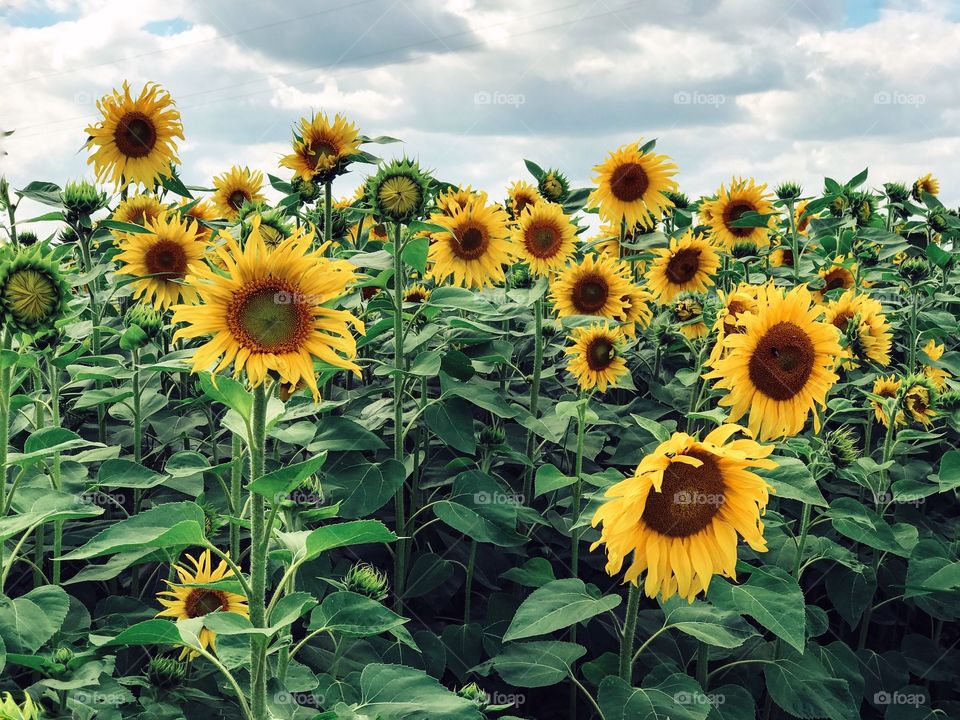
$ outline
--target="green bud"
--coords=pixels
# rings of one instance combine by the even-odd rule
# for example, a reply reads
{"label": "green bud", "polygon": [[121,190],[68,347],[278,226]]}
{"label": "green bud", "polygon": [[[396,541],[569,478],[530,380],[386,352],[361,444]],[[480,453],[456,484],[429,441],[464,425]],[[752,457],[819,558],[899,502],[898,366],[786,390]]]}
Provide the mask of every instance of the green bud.
{"label": "green bud", "polygon": [[367,563],[357,563],[350,568],[343,579],[343,584],[347,590],[370,598],[379,602],[385,599],[388,595],[389,585],[385,574],[374,566]]}

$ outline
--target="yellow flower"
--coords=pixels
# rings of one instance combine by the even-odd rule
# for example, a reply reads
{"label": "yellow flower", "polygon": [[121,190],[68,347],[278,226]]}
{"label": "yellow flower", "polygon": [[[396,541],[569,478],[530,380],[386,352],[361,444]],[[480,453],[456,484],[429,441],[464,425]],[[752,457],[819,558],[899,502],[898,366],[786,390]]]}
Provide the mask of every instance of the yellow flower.
{"label": "yellow flower", "polygon": [[653,296],[645,289],[631,284],[628,294],[623,298],[624,306],[621,329],[626,336],[634,337],[638,328],[642,330],[648,327],[653,315],[650,305]]}
{"label": "yellow flower", "polygon": [[[220,589],[192,587],[189,585],[206,584],[213,584],[233,577],[234,573],[223,559],[216,568],[212,568],[211,551],[206,549],[198,558],[186,555],[194,569],[178,565],[173,566],[181,583],[165,582],[170,589],[157,593],[157,601],[166,608],[157,614],[157,617],[168,617],[180,620],[201,617],[215,611],[230,612],[249,617],[246,596]],[[204,627],[200,632],[199,639],[201,647],[216,650],[215,633]],[[184,647],[180,657],[192,659],[200,655],[197,651]]]}
{"label": "yellow flower", "polygon": [[404,291],[404,302],[408,303],[421,304],[428,301],[431,293],[432,292],[423,285],[424,284],[416,283],[406,287]]}
{"label": "yellow flower", "polygon": [[702,303],[694,296],[687,295],[676,299],[671,309],[672,315],[678,326],[677,330],[690,340],[704,339],[709,333],[709,329],[704,321]]}
{"label": "yellow flower", "polygon": [[[157,219],[169,210],[155,196],[146,194],[132,195],[121,201],[111,215],[111,219],[120,222],[135,224],[146,227],[148,223]],[[121,240],[129,234],[115,229],[110,231],[116,238]]]}
{"label": "yellow flower", "polygon": [[280,165],[294,170],[297,176],[309,182],[316,177],[324,183],[342,172],[347,158],[359,152],[360,144],[359,132],[357,127],[340,114],[336,114],[332,123],[324,112],[308,118],[302,118],[299,127],[294,133],[293,152],[281,158]]}
{"label": "yellow flower", "polygon": [[915,181],[912,187],[912,196],[918,202],[922,201],[922,193],[926,193],[935,196],[939,194],[940,190],[939,182],[930,172]]}
{"label": "yellow flower", "polygon": [[775,209],[771,201],[772,196],[766,193],[766,184],[757,185],[753,177],[748,180],[733,178],[728,189],[723,184],[718,190],[716,199],[703,201],[700,206],[701,219],[710,227],[712,235],[717,245],[729,252],[738,244],[750,244],[759,248],[769,245],[769,230],[776,220],[773,216],[764,227],[737,227],[732,224],[751,212],[763,215],[775,214]]}
{"label": "yellow flower", "polygon": [[[872,394],[885,399],[896,398],[900,389],[901,381],[892,376],[886,377],[878,377],[874,382],[872,389]],[[876,420],[886,426],[889,424],[889,418],[887,414],[883,403],[877,400],[871,400],[871,405],[874,409]],[[905,415],[902,410],[898,410],[896,417],[896,425],[902,425],[906,423]]]}
{"label": "yellow flower", "polygon": [[563,268],[574,251],[575,228],[563,211],[560,205],[541,201],[533,205],[527,205],[525,210],[518,216],[518,221],[512,233],[512,242],[518,258],[526,262],[534,275],[546,276]]}
{"label": "yellow flower", "polygon": [[720,259],[715,250],[702,238],[688,230],[680,239],[672,238],[669,247],[654,250],[655,257],[646,273],[647,285],[656,300],[666,305],[683,292],[703,292],[714,284],[713,277],[720,266]]}
{"label": "yellow flower", "polygon": [[595,256],[587,254],[579,264],[570,265],[551,281],[550,294],[555,310],[560,317],[575,316],[596,316],[620,320],[625,318],[627,302],[631,291],[631,284],[628,278],[629,270],[624,264],[606,255]]}
{"label": "yellow flower", "polygon": [[717,380],[716,387],[729,391],[718,404],[731,407],[730,421],[735,422],[749,413],[749,428],[759,439],[764,440],[796,434],[802,430],[808,415],[812,412],[815,430],[819,431],[820,423],[815,404],[825,406],[827,393],[838,378],[833,369],[841,352],[838,330],[833,326],[820,320],[824,308],[813,304],[810,292],[802,284],[785,294],[781,289],[768,285],[758,289],[756,312],[743,315],[743,332],[724,337],[721,357],[709,361],[713,369],[703,378]]}
{"label": "yellow flower", "polygon": [[520,180],[512,183],[508,189],[508,198],[507,209],[511,217],[515,219],[520,217],[525,209],[529,206],[533,206],[539,203],[546,202],[539,193],[536,187],[530,183]]}
{"label": "yellow flower", "polygon": [[844,292],[838,299],[827,302],[824,320],[833,324],[845,337],[852,333],[852,340],[850,346],[844,350],[844,367],[855,368],[864,360],[870,360],[882,366],[889,365],[893,336],[890,325],[882,311],[882,304],[863,293],[858,293],[854,288]]}
{"label": "yellow flower", "polygon": [[729,292],[718,290],[718,294],[721,304],[714,327],[717,332],[717,339],[710,357],[711,362],[721,357],[724,349],[724,337],[733,334],[740,334],[744,332],[743,319],[747,314],[755,312],[757,308],[757,294],[760,287],[743,282]]}
{"label": "yellow flower", "polygon": [[598,207],[601,218],[618,226],[624,220],[629,228],[639,223],[649,228],[673,204],[664,193],[678,191],[678,184],[673,178],[677,169],[667,156],[651,152],[641,152],[641,143],[625,144],[609,154],[603,163],[594,167],[596,174],[594,181],[597,186],[588,199],[588,207]]}
{"label": "yellow flower", "polygon": [[809,200],[803,200],[798,202],[794,209],[794,227],[796,228],[798,235],[807,236],[809,232],[809,224],[811,219],[817,215],[807,214],[807,208],[809,204]]}
{"label": "yellow flower", "polygon": [[857,263],[848,261],[842,256],[837,256],[829,266],[822,267],[818,272],[824,283],[823,287],[815,292],[814,297],[817,302],[823,302],[828,292],[839,289],[848,290],[856,285],[855,273],[857,268]]}
{"label": "yellow flower", "polygon": [[428,255],[431,276],[438,284],[451,275],[454,284],[472,288],[483,287],[502,283],[505,278],[504,266],[512,262],[514,250],[509,238],[508,219],[505,211],[495,206],[485,204],[485,194],[471,198],[464,207],[453,201],[447,205],[448,214],[435,212],[430,219],[431,223],[445,227],[447,232],[433,233]]}
{"label": "yellow flower", "polygon": [[933,385],[938,392],[942,392],[946,390],[947,386],[947,380],[953,376],[949,371],[939,368],[923,365],[922,370],[923,375],[930,380]]}
{"label": "yellow flower", "polygon": [[302,380],[311,390],[316,400],[319,396],[313,359],[358,373],[360,368],[351,361],[356,355],[356,342],[349,329],[351,325],[363,333],[363,324],[348,312],[331,309],[328,305],[343,295],[355,278],[353,266],[348,261],[327,259],[323,254],[329,243],[311,251],[314,235],[301,227],[275,248],[268,249],[261,234],[259,217],[254,217],[251,232],[242,249],[232,237],[226,237],[225,245],[215,250],[223,266],[223,273],[200,265],[187,280],[201,301],[195,305],[179,305],[174,308],[173,324],[184,323],[173,339],[213,336],[194,352],[193,371],[212,368],[215,374],[233,363],[235,377],[244,372],[252,387],[263,383],[269,373],[274,373],[282,383],[295,386]]}
{"label": "yellow flower", "polygon": [[211,202],[203,198],[196,200],[186,201],[180,205],[180,210],[184,217],[188,220],[188,224],[197,228],[197,239],[204,243],[208,243],[212,236],[212,231],[205,223],[215,220],[218,216],[216,209]]}
{"label": "yellow flower", "polygon": [[605,324],[593,324],[588,327],[576,327],[569,339],[574,344],[566,348],[565,353],[571,356],[568,362],[567,369],[577,380],[581,389],[588,390],[598,387],[601,392],[605,392],[608,385],[615,385],[620,377],[627,373],[626,361],[620,356],[618,349],[622,342],[622,333],[617,329],[612,329]]}
{"label": "yellow flower", "polygon": [[171,175],[170,163],[179,163],[175,138],[184,139],[180,116],[168,92],[153,83],[146,83],[137,99],[132,98],[128,83],[124,81],[122,93],[116,90],[96,102],[102,116],[100,123],[85,128],[89,137],[85,146],[94,151],[88,159],[88,164],[93,164],[98,181],[103,182],[109,181],[122,188],[132,183],[140,183],[151,189],[160,178]]}
{"label": "yellow flower", "polygon": [[714,430],[701,441],[683,433],[676,433],[643,458],[632,476],[606,490],[607,501],[594,514],[592,525],[602,524],[600,539],[591,546],[591,551],[604,544],[607,557],[606,571],[611,577],[619,573],[632,552],[632,558],[623,580],[639,585],[640,576],[645,572],[644,588],[647,596],[666,600],[677,594],[691,602],[699,593],[706,592],[714,573],[734,579],[739,535],[757,552],[767,551],[761,518],[771,487],[752,468],[774,469],[777,464],[768,458],[774,446],[759,444],[749,439],[729,440],[734,434],[745,429],[729,423]]}
{"label": "yellow flower", "polygon": [[259,171],[252,171],[246,167],[233,166],[230,170],[215,178],[213,182],[215,189],[212,199],[220,216],[232,221],[238,220],[240,209],[247,203],[257,203],[264,202],[267,198],[260,193],[263,185],[263,174]]}
{"label": "yellow flower", "polygon": [[931,339],[924,345],[923,350],[927,355],[931,361],[938,361],[942,356],[945,350],[944,344],[937,344],[934,339]]}
{"label": "yellow flower", "polygon": [[931,381],[923,376],[915,376],[906,380],[907,386],[903,399],[903,405],[909,417],[925,427],[929,427],[937,413],[934,408],[936,400],[936,391]]}

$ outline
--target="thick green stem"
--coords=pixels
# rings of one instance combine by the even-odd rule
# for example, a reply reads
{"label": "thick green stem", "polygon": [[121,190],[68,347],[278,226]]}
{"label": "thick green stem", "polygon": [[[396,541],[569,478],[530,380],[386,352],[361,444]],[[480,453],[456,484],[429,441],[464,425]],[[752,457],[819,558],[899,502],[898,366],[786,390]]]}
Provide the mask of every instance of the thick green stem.
{"label": "thick green stem", "polygon": [[792,262],[794,274],[794,284],[798,285],[800,280],[799,273],[799,241],[798,232],[794,216],[795,209],[793,199],[787,201],[788,221],[791,238],[791,244]]}
{"label": "thick green stem", "polygon": [[3,354],[2,361],[3,365],[0,369],[0,507],[5,507],[6,502],[8,461],[8,448],[10,419],[9,414],[12,370],[12,363],[9,356],[12,345],[12,333],[7,329],[3,329],[0,344]]}
{"label": "thick green stem", "polygon": [[915,370],[918,340],[917,335],[917,321],[918,311],[919,293],[916,288],[911,288],[911,297],[910,334],[908,346],[908,358],[907,369],[908,373],[913,373]]}
{"label": "thick green stem", "polygon": [[467,564],[464,595],[464,625],[469,624],[471,611],[472,589],[478,543],[475,539],[471,539]]}
{"label": "thick green stem", "polygon": [[698,644],[696,671],[697,680],[704,692],[708,691],[708,677],[709,655],[710,649],[708,644],[700,640]]}
{"label": "thick green stem", "polygon": [[[531,416],[535,419],[539,416],[539,400],[544,351],[543,330],[543,299],[539,298],[534,305],[534,360],[529,403]],[[521,502],[528,503],[532,497],[533,469],[533,454],[536,437],[533,430],[528,430],[526,446],[526,455],[531,461],[531,466],[525,471],[523,485]]]}
{"label": "thick green stem", "polygon": [[635,638],[640,596],[640,587],[632,582],[629,587],[627,607],[620,646],[619,667],[619,672],[621,679],[632,685],[633,647]]}
{"label": "thick green stem", "polygon": [[[583,454],[585,434],[585,428],[586,400],[577,407],[577,435],[573,491],[571,503],[571,564],[574,577],[579,577],[579,548],[582,531],[575,527],[579,521],[582,492],[582,480]],[[572,636],[575,640],[576,632],[576,625],[572,630]]]}
{"label": "thick green stem", "polygon": [[[394,293],[394,371],[393,382],[394,438],[394,459],[403,465],[404,457],[403,399],[404,354],[403,349],[403,296],[402,227],[398,222],[395,226],[393,261],[394,265],[393,289]],[[405,482],[397,490],[395,496],[395,533],[402,538],[395,545],[394,582],[396,606],[400,607],[405,587],[406,561],[407,548],[405,510]]]}
{"label": "thick green stem", "polygon": [[[251,624],[256,628],[266,627],[265,607],[266,599],[267,549],[265,519],[265,501],[262,495],[250,493],[251,517],[250,578],[251,596],[247,599]],[[250,464],[250,482],[264,475],[267,396],[263,383],[255,389],[249,442]],[[266,705],[267,663],[266,657],[267,639],[258,635],[251,635],[251,686],[250,691],[253,720],[268,720]]]}
{"label": "thick green stem", "polygon": [[236,433],[232,435],[231,459],[230,494],[231,515],[236,519],[230,524],[230,554],[236,560],[240,558],[240,527],[239,520],[242,510],[242,453],[243,449],[241,436]]}
{"label": "thick green stem", "polygon": [[799,580],[799,576],[802,559],[802,555],[808,534],[811,517],[812,507],[810,504],[804,502],[801,519],[800,534],[797,544],[796,556],[793,573],[793,577]]}
{"label": "thick green stem", "polygon": [[[50,397],[51,427],[59,427],[61,422],[60,411],[60,391],[58,370],[48,357],[48,389]],[[61,581],[61,563],[59,559],[62,549],[63,527],[64,520],[56,520],[54,524],[54,535],[52,553],[52,584],[59,585]],[[51,478],[55,490],[60,491],[62,486],[61,477],[61,457],[60,452],[55,452],[51,462]]]}
{"label": "thick green stem", "polygon": [[332,181],[327,181],[324,186],[324,238],[325,242],[332,242]]}

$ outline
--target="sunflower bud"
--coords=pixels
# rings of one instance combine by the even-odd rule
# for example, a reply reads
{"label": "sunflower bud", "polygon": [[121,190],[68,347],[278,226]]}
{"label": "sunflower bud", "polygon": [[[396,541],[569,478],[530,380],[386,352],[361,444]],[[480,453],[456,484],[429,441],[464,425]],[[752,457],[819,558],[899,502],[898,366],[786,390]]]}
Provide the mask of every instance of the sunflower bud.
{"label": "sunflower bud", "polygon": [[758,252],[758,248],[755,243],[742,241],[735,243],[731,249],[731,255],[736,258],[739,259],[756,256]]}
{"label": "sunflower bud", "polygon": [[850,199],[845,195],[841,195],[834,196],[828,207],[831,214],[835,217],[842,217],[844,214],[850,206]]}
{"label": "sunflower bud", "polygon": [[949,230],[950,226],[947,219],[947,213],[942,209],[938,209],[938,210],[931,212],[928,218],[928,224],[936,233],[943,233]]}
{"label": "sunflower bud", "polygon": [[850,199],[850,207],[851,213],[859,226],[863,226],[869,223],[874,214],[875,208],[875,200],[873,196],[868,193],[854,193]]}
{"label": "sunflower bud", "polygon": [[72,649],[66,646],[60,646],[52,653],[52,659],[54,663],[65,665],[73,659],[74,653]]}
{"label": "sunflower bud", "polygon": [[483,427],[480,434],[480,444],[489,447],[496,447],[502,445],[506,440],[505,432],[502,428],[488,425]]}
{"label": "sunflower bud", "polygon": [[884,192],[889,202],[893,203],[902,204],[907,202],[910,196],[910,192],[904,184],[900,183],[884,183]]}
{"label": "sunflower bud", "polygon": [[844,468],[850,466],[861,455],[856,442],[856,434],[847,426],[843,426],[831,431],[827,435],[825,441],[827,452],[834,466],[838,468]]}
{"label": "sunflower bud", "polygon": [[355,563],[348,571],[343,579],[343,584],[347,590],[370,598],[379,602],[385,599],[388,594],[389,586],[386,575],[374,566],[367,563]]}
{"label": "sunflower bud", "polygon": [[477,683],[473,682],[463,687],[459,688],[456,692],[457,695],[477,705],[482,710],[486,708],[488,704],[488,695]]}
{"label": "sunflower bud", "polygon": [[18,235],[18,242],[20,246],[26,248],[35,245],[39,240],[38,236],[33,231],[21,231]]}
{"label": "sunflower bud", "polygon": [[127,312],[125,318],[125,322],[128,327],[134,325],[138,326],[150,340],[157,338],[160,334],[164,327],[164,319],[160,312],[151,305],[139,302],[132,305]]}
{"label": "sunflower bud", "polygon": [[781,200],[794,200],[800,196],[802,192],[802,188],[800,184],[792,181],[781,183],[775,190],[776,196]]}
{"label": "sunflower bud", "polygon": [[407,224],[423,217],[430,196],[431,178],[415,161],[404,158],[382,166],[378,172],[367,181],[365,193],[367,201],[372,209],[376,218],[382,222]]}
{"label": "sunflower bud", "polygon": [[551,202],[562,203],[566,198],[569,192],[569,183],[565,176],[558,170],[550,169],[545,172],[540,178],[538,182],[538,190],[543,198]]}
{"label": "sunflower bud", "polygon": [[922,257],[911,257],[906,259],[899,265],[898,272],[902,278],[912,284],[918,283],[929,277],[930,271],[930,266],[927,260]]}
{"label": "sunflower bud", "polygon": [[663,193],[670,201],[676,209],[688,209],[690,205],[690,201],[687,195],[681,192],[667,190]]}
{"label": "sunflower bud", "polygon": [[188,665],[168,657],[156,657],[151,660],[146,669],[146,677],[154,687],[161,689],[170,689],[179,686],[186,677]]}
{"label": "sunflower bud", "polygon": [[944,393],[939,396],[938,405],[939,408],[948,413],[953,413],[960,409],[960,391],[951,390]]}
{"label": "sunflower bud", "polygon": [[67,183],[61,194],[61,199],[66,210],[66,216],[68,223],[74,223],[81,218],[89,216],[107,204],[107,196],[98,190],[96,186],[84,180]]}
{"label": "sunflower bud", "polygon": [[53,328],[56,322],[65,316],[71,291],[55,258],[39,244],[20,251],[0,265],[0,308],[4,321],[13,330],[30,333],[44,332]]}
{"label": "sunflower bud", "polygon": [[323,505],[325,501],[323,488],[321,480],[315,476],[309,476],[296,488],[288,494],[282,504],[287,506],[304,508],[309,507],[317,507]]}
{"label": "sunflower bud", "polygon": [[938,400],[938,394],[932,381],[921,373],[906,377],[901,386],[903,408],[910,419],[926,427],[932,423],[932,419],[937,416]]}
{"label": "sunflower bud", "polygon": [[320,186],[311,180],[304,180],[300,175],[296,175],[291,182],[292,189],[299,195],[301,202],[309,204],[315,201],[320,196]]}

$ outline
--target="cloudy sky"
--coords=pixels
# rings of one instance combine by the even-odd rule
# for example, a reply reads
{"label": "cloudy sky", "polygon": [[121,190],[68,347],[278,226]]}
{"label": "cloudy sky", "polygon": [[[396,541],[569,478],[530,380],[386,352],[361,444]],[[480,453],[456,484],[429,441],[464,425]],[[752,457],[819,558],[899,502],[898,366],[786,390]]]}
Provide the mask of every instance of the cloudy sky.
{"label": "cloudy sky", "polygon": [[[187,183],[208,185],[211,177],[237,163],[277,173],[276,162],[287,148],[293,122],[314,110],[345,113],[368,135],[389,134],[405,141],[373,150],[387,157],[407,152],[447,181],[484,188],[498,198],[511,180],[527,176],[522,158],[564,170],[577,185],[584,185],[607,151],[626,142],[657,137],[658,149],[678,161],[680,187],[693,197],[709,192],[734,175],[753,175],[772,184],[794,178],[816,191],[826,174],[844,182],[868,165],[874,188],[888,180],[909,181],[930,170],[941,179],[945,203],[960,203],[960,84],[960,12],[951,0],[578,0],[83,0],[0,0],[0,130],[16,130],[1,146],[0,170],[18,188],[33,178],[58,182],[90,174],[82,147],[85,125],[96,119],[95,100],[125,79],[138,88],[144,81],[157,81],[171,92],[181,110],[186,137],[180,153]],[[354,173],[335,188],[346,195],[361,179]]]}

